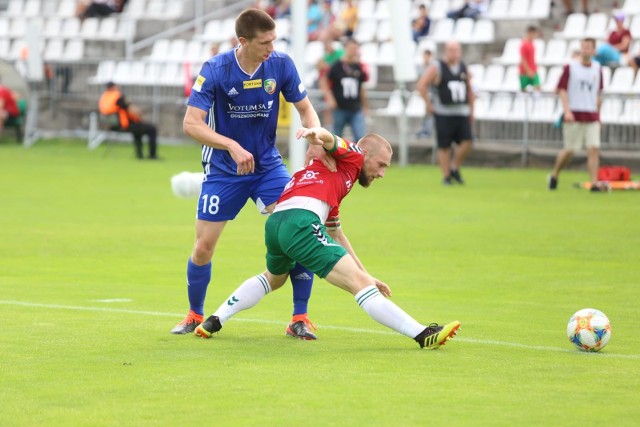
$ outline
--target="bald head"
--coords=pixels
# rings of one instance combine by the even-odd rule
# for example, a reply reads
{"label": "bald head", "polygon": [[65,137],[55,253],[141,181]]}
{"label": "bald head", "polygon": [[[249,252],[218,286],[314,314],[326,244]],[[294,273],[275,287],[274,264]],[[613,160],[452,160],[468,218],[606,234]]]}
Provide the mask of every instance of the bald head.
{"label": "bald head", "polygon": [[449,64],[454,64],[460,62],[462,55],[462,50],[461,45],[458,41],[454,40],[450,40],[445,44],[444,49],[444,60]]}
{"label": "bald head", "polygon": [[367,187],[376,179],[384,177],[385,169],[390,166],[393,152],[391,145],[385,138],[377,134],[368,134],[357,143],[358,146],[366,151],[364,164],[358,180],[363,187]]}

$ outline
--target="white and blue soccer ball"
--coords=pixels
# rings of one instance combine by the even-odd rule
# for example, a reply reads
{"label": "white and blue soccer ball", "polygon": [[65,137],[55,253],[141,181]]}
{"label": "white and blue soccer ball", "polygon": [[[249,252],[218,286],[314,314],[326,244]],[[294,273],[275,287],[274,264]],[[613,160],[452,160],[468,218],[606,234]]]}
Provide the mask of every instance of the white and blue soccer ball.
{"label": "white and blue soccer ball", "polygon": [[567,334],[569,339],[579,350],[589,352],[595,352],[599,351],[607,345],[611,337],[612,332],[610,322],[606,315],[597,309],[587,308],[578,311],[571,317],[567,326]]}
{"label": "white and blue soccer ball", "polygon": [[185,198],[195,198],[200,194],[201,186],[204,176],[202,172],[195,173],[185,171],[173,176],[171,179],[171,185],[173,194],[178,197]]}

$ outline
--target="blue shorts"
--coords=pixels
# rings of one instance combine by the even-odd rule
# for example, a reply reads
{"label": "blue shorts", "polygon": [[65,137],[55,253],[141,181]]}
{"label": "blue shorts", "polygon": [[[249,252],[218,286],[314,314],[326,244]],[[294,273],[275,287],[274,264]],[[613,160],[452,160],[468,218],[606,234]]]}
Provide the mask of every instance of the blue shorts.
{"label": "blue shorts", "polygon": [[197,219],[214,222],[233,220],[250,197],[262,214],[267,214],[265,207],[277,201],[291,177],[285,166],[281,165],[265,173],[245,175],[240,176],[236,175],[216,174],[207,176],[202,185],[198,203]]}

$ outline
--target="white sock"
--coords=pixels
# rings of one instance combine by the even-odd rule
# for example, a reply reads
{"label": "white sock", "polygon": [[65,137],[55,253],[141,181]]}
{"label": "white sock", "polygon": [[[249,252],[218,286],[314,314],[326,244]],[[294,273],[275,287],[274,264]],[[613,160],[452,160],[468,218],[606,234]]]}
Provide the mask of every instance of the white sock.
{"label": "white sock", "polygon": [[386,326],[410,338],[414,338],[425,329],[425,326],[420,324],[395,304],[383,296],[379,291],[375,285],[371,285],[358,292],[355,296],[356,301],[361,308],[363,308],[368,315],[381,324]]}
{"label": "white sock", "polygon": [[216,311],[214,315],[219,317],[220,323],[223,324],[230,318],[239,312],[250,308],[254,306],[266,295],[272,290],[265,276],[261,274],[247,280],[234,291],[227,301],[224,302]]}

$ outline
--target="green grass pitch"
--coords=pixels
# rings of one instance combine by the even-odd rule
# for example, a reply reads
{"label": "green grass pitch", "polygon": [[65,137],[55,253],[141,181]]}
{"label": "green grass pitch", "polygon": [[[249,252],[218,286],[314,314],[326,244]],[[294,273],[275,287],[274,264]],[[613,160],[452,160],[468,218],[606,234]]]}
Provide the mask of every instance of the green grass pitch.
{"label": "green grass pitch", "polygon": [[[371,321],[350,295],[316,279],[310,308],[312,320],[319,326],[317,342],[302,342],[285,337],[284,330],[292,309],[289,285],[230,322],[210,341],[168,333],[187,311],[185,265],[192,246],[195,201],[173,197],[169,178],[180,171],[199,171],[198,147],[161,147],[162,162],[135,161],[129,144],[89,152],[81,142],[50,140],[27,150],[6,142],[0,148],[0,426],[180,426],[190,425],[313,426],[395,426],[436,425],[539,426],[636,425],[640,416],[640,340],[636,323],[640,298],[640,194],[630,192],[595,194],[571,188],[571,183],[586,179],[586,171],[564,172],[557,193],[545,190],[546,170],[464,169],[465,187],[443,188],[435,166],[393,167],[369,189],[355,188],[343,204],[341,219],[345,231],[369,271],[392,286],[395,302],[423,323],[461,320],[460,335],[438,351],[421,351],[417,344]],[[217,250],[206,306],[209,315],[245,278],[264,270],[263,219],[249,203],[236,221],[229,223]],[[566,322],[576,310],[588,307],[601,309],[612,321],[613,335],[609,345],[598,355],[575,351],[565,335]]]}

